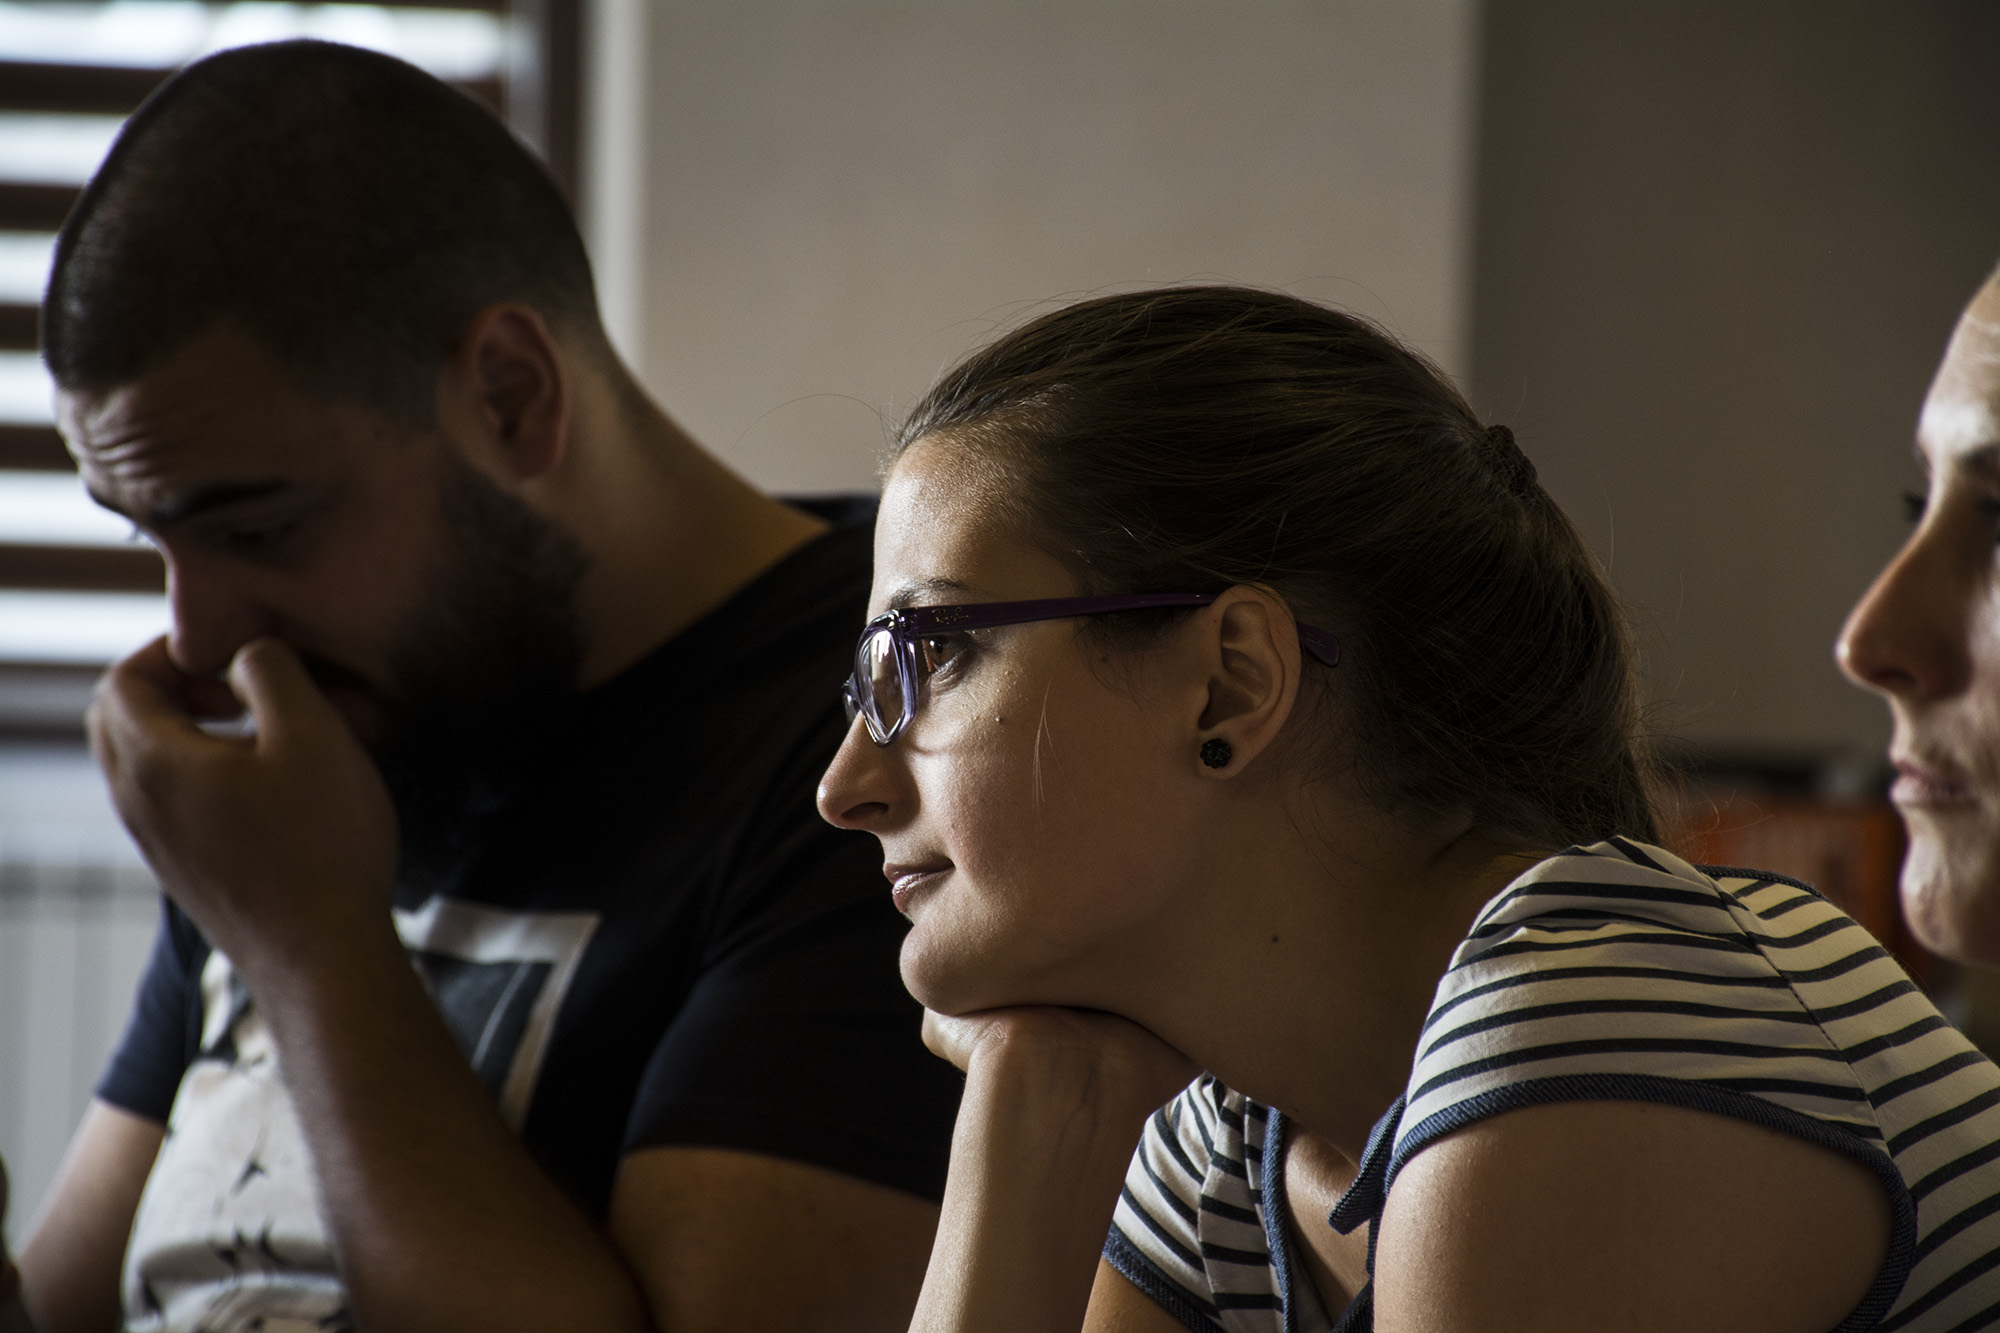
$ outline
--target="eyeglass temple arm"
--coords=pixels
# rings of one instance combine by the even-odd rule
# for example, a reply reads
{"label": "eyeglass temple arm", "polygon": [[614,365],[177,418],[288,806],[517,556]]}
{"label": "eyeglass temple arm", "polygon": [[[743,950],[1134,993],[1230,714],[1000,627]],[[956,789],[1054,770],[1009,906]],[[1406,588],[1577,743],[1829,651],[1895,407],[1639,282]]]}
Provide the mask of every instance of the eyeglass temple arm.
{"label": "eyeglass temple arm", "polygon": [[[1132,610],[1206,605],[1216,601],[1217,594],[1167,594],[1112,595],[929,607],[905,608],[894,613],[900,626],[908,632],[920,633],[940,629],[968,630],[1045,620]],[[1325,631],[1300,623],[1296,626],[1302,648],[1329,667],[1339,664],[1340,648],[1334,637]]]}
{"label": "eyeglass temple arm", "polygon": [[936,629],[979,629],[1043,620],[1085,616],[1125,610],[1204,605],[1215,601],[1215,594],[1144,594],[1136,595],[1114,595],[908,608],[895,613],[903,629],[920,633]]}

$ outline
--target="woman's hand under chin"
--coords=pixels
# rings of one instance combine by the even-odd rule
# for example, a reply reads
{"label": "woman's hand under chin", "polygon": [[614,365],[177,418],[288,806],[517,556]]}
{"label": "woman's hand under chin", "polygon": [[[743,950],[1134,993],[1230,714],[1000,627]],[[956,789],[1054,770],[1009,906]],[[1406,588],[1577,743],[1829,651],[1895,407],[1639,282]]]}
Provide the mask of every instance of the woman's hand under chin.
{"label": "woman's hand under chin", "polygon": [[1142,1026],[1110,1013],[1049,1006],[1021,1006],[950,1017],[926,1010],[922,1032],[928,1048],[967,1072],[940,1228],[912,1329],[932,1333],[1074,1331],[1081,1326],[1101,1251],[1131,1155],[1152,1111],[1171,1098],[1199,1072],[1187,1057]]}
{"label": "woman's hand under chin", "polygon": [[1039,1005],[1001,1008],[952,1017],[926,1009],[921,1032],[927,1048],[969,1074],[991,1072],[1046,1081],[1052,1094],[1062,1082],[1077,1081],[1101,1110],[1138,1106],[1142,1116],[1174,1096],[1200,1072],[1184,1054],[1138,1024],[1109,1012]]}

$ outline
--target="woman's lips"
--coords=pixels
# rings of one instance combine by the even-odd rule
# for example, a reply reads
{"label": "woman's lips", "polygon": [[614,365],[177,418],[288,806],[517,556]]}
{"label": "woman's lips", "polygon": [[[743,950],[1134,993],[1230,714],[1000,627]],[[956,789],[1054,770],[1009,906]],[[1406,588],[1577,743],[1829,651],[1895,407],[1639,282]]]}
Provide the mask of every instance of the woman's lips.
{"label": "woman's lips", "polygon": [[1968,806],[1974,803],[1975,795],[1971,784],[1956,772],[1908,760],[1898,760],[1893,764],[1898,775],[1889,793],[1893,802],[1902,808],[1939,808]]}
{"label": "woman's lips", "polygon": [[950,862],[920,865],[894,863],[884,864],[884,875],[890,882],[892,899],[898,911],[907,913],[911,896],[919,889],[950,870]]}

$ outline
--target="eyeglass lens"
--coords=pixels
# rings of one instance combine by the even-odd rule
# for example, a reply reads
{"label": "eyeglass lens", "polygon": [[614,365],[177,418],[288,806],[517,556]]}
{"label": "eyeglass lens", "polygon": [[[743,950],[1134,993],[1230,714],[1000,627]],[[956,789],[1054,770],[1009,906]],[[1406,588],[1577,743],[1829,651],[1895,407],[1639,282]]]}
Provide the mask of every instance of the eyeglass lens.
{"label": "eyeglass lens", "polygon": [[910,706],[904,696],[902,677],[896,659],[895,635],[884,629],[868,635],[861,647],[857,663],[856,680],[866,695],[861,701],[878,738],[890,736],[896,732]]}

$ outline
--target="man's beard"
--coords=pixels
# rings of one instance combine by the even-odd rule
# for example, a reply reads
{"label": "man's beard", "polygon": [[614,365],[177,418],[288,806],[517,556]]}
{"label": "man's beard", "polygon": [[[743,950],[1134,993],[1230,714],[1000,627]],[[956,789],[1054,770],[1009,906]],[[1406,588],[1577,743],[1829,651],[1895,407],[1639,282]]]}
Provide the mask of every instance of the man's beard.
{"label": "man's beard", "polygon": [[588,560],[574,537],[454,458],[444,478],[440,510],[446,551],[421,603],[405,625],[390,661],[395,698],[388,732],[376,755],[399,816],[404,880],[432,881],[461,858],[469,825],[520,782],[575,695],[581,648],[575,597]]}

